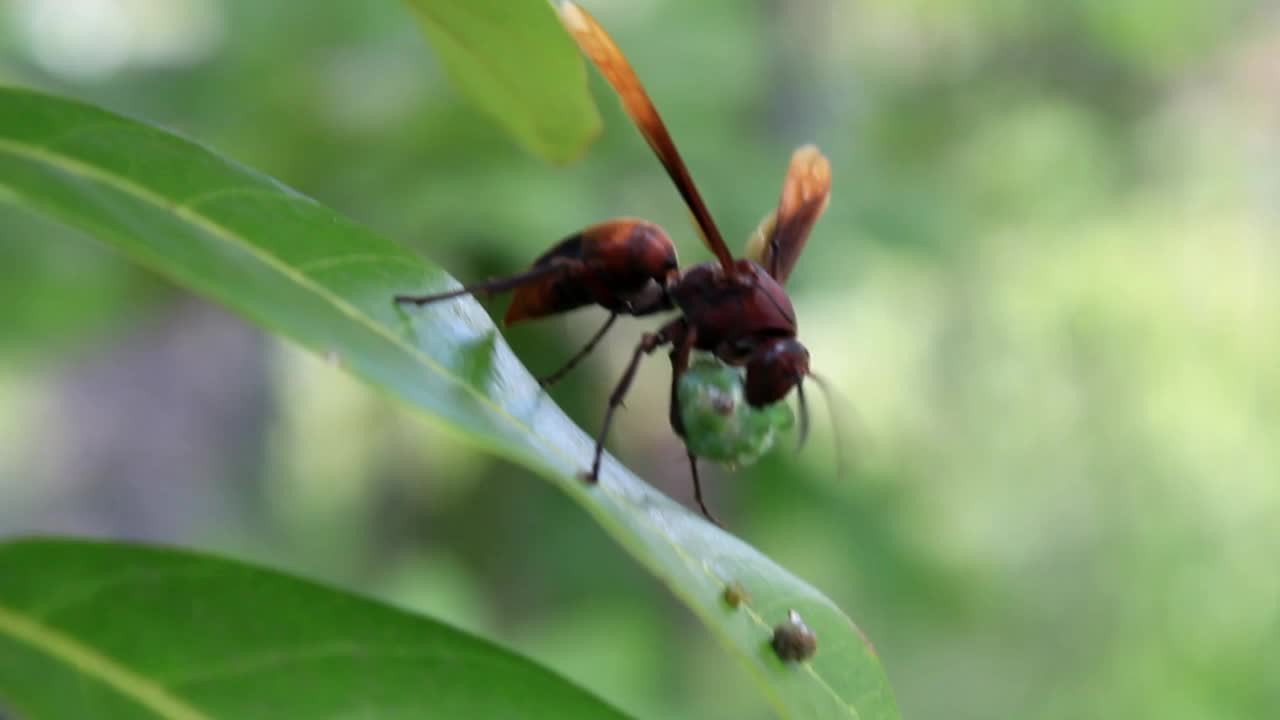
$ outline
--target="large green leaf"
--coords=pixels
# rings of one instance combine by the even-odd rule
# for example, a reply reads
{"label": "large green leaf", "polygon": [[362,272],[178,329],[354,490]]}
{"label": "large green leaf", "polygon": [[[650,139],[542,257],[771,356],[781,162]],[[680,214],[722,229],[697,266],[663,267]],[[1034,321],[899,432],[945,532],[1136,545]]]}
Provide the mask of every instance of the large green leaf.
{"label": "large green leaf", "polygon": [[625,716],[550,671],[494,645],[441,624],[315,584],[220,559],[169,550],[71,541],[23,541],[0,546],[0,704],[8,703],[25,718],[169,718],[177,720],[224,718],[495,718],[620,718]]}
{"label": "large green leaf", "polygon": [[[37,209],[87,231],[177,283],[222,302],[248,318],[316,352],[337,359],[347,370],[441,422],[462,440],[529,466],[566,492],[633,555],[663,581],[751,671],[767,698],[783,717],[856,717],[865,720],[896,717],[896,709],[876,652],[852,623],[829,599],[746,544],[661,494],[609,458],[597,486],[587,486],[577,476],[588,466],[594,442],[565,416],[512,354],[481,307],[471,299],[407,312],[391,302],[394,293],[436,291],[454,281],[419,257],[270,180],[182,139],[91,107],[22,90],[0,89],[0,197]],[[818,634],[820,649],[812,661],[784,666],[767,645],[773,627],[790,607],[798,610]],[[729,583],[740,583],[754,599],[734,610],[721,600]]]}
{"label": "large green leaf", "polygon": [[406,0],[452,81],[474,103],[492,116],[526,147],[557,163],[577,158],[600,131],[601,121],[588,89],[584,61],[547,0]]}

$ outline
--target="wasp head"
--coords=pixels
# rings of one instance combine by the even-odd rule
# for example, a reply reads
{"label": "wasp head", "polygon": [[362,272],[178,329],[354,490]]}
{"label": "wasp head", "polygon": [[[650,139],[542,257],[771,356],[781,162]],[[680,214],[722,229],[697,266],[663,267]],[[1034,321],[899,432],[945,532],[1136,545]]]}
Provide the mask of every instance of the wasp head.
{"label": "wasp head", "polygon": [[760,407],[779,401],[809,373],[809,354],[806,348],[792,337],[785,337],[771,340],[758,346],[751,355],[746,364],[746,399],[751,406]]}

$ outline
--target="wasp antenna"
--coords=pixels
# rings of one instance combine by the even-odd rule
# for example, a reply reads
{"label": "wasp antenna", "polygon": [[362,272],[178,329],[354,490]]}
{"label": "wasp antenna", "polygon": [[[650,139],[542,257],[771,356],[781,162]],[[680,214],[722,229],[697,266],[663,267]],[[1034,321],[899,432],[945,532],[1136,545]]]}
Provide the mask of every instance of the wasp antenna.
{"label": "wasp antenna", "polygon": [[837,476],[843,479],[847,474],[847,467],[843,449],[844,432],[836,404],[845,404],[842,397],[836,392],[825,378],[814,373],[809,373],[808,377],[812,378],[823,392],[834,437],[833,445],[836,458]]}
{"label": "wasp antenna", "polygon": [[798,432],[797,452],[803,449],[807,439],[809,428],[809,416],[808,407],[803,390],[803,377],[797,380],[796,386],[800,418]]}

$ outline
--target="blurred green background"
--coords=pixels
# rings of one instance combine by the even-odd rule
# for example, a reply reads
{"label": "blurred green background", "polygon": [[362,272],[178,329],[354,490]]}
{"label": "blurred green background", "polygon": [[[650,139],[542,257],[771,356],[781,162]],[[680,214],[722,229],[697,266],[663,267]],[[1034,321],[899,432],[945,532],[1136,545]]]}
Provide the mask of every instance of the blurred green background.
{"label": "blurred green background", "polygon": [[[1260,0],[770,0],[591,0],[584,3],[616,36],[647,83],[726,234],[743,240],[775,202],[790,149],[816,141],[834,161],[834,199],[789,285],[815,368],[834,380],[859,420],[837,439],[818,414],[814,442],[800,455],[784,447],[747,472],[707,472],[711,504],[736,533],[830,594],[876,642],[906,718],[1280,718],[1280,2]],[[0,535],[53,532],[142,539],[208,547],[316,576],[437,615],[518,648],[643,717],[753,718],[769,716],[740,669],[682,607],[561,494],[523,469],[475,453],[334,369],[137,269],[78,233],[0,204]],[[429,256],[465,280],[516,270],[564,234],[613,215],[642,215],[669,228],[688,263],[705,259],[674,190],[596,76],[607,131],[579,164],[553,169],[523,152],[451,90],[406,10],[395,2],[212,0],[5,0],[0,3],[0,81],[66,93],[179,131],[295,187]],[[691,501],[682,448],[666,427],[667,363],[648,363],[611,443],[623,461],[672,496]],[[591,432],[643,322],[629,321],[552,395]],[[512,329],[505,335],[535,373],[551,369],[601,321],[592,311]],[[834,476],[833,441],[853,458],[850,476]]]}

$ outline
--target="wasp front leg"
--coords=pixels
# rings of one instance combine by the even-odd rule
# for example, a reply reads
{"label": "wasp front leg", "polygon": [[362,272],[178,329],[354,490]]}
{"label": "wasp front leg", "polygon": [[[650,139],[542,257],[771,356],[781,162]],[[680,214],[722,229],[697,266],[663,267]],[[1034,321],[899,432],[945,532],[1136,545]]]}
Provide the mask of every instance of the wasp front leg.
{"label": "wasp front leg", "polygon": [[683,323],[681,335],[674,339],[670,359],[672,367],[672,377],[669,418],[672,429],[685,443],[696,501],[701,512],[709,520],[718,526],[724,526],[711,512],[705,503],[701,487],[697,456],[689,449],[685,436],[685,431],[678,391],[681,379],[689,367],[690,357],[696,341],[696,329]]}
{"label": "wasp front leg", "polygon": [[593,463],[590,471],[584,478],[589,484],[598,482],[604,446],[607,438],[614,414],[623,401],[633,381],[642,357],[671,342],[676,333],[680,332],[684,323],[683,319],[677,319],[664,326],[656,333],[646,333],[635,349],[626,370],[611,394],[601,429],[597,437]]}

